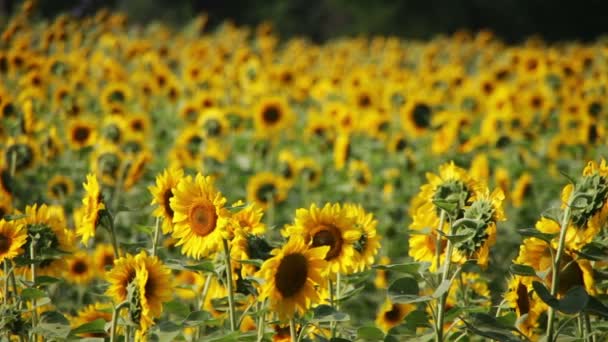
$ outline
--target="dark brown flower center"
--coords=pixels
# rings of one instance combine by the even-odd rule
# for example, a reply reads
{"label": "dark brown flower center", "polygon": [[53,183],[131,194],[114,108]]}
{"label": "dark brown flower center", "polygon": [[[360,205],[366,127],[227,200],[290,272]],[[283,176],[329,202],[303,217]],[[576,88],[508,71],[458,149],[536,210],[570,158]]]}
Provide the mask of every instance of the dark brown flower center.
{"label": "dark brown flower center", "polygon": [[73,136],[74,140],[80,143],[84,143],[89,137],[91,132],[89,128],[88,127],[80,126],[81,127],[76,127],[73,133]]}
{"label": "dark brown flower center", "polygon": [[174,215],[174,211],[173,210],[170,206],[170,200],[173,196],[173,194],[172,189],[168,189],[164,192],[163,197],[163,206],[168,216],[172,219]]}
{"label": "dark brown flower center", "polygon": [[308,263],[306,258],[303,254],[295,253],[294,254],[290,254],[283,257],[278,267],[275,277],[275,281],[278,292],[282,295],[283,298],[289,298],[299,293],[306,283],[308,272]]}
{"label": "dark brown flower center", "polygon": [[391,310],[385,312],[384,315],[385,320],[392,323],[398,323],[401,319],[401,311],[399,306],[395,304],[392,304]]}
{"label": "dark brown flower center", "polygon": [[200,204],[192,207],[189,212],[189,221],[191,228],[196,235],[204,237],[209,234],[215,229],[217,221],[217,214],[213,205],[205,204]]}
{"label": "dark brown flower center", "polygon": [[3,254],[7,252],[10,248],[11,243],[11,239],[9,237],[2,235],[0,235],[0,254]]}
{"label": "dark brown flower center", "polygon": [[341,252],[343,241],[340,230],[336,227],[332,225],[326,225],[328,226],[323,226],[313,235],[312,242],[312,247],[328,246],[331,248],[327,253],[325,260],[331,260],[339,256]]}
{"label": "dark brown flower center", "polygon": [[266,124],[274,125],[275,124],[279,121],[281,116],[281,112],[279,108],[273,105],[272,105],[265,108],[262,114],[263,119]]}
{"label": "dark brown flower center", "polygon": [[519,316],[526,314],[530,311],[530,306],[527,288],[526,286],[520,283],[519,282],[516,291],[517,295],[517,299],[516,304],[519,311]]}
{"label": "dark brown flower center", "polygon": [[78,260],[73,264],[72,269],[73,273],[79,275],[86,273],[88,270],[88,265],[82,260]]}

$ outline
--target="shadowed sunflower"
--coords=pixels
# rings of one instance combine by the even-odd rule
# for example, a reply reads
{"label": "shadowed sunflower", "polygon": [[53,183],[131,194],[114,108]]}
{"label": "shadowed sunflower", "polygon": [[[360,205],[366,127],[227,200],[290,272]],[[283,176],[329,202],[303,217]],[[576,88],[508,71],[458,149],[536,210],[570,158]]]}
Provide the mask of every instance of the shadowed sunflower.
{"label": "shadowed sunflower", "polygon": [[315,303],[319,301],[319,296],[316,286],[322,286],[326,281],[323,276],[327,269],[327,263],[324,258],[330,247],[309,248],[302,238],[293,235],[288,242],[280,249],[276,249],[272,252],[273,257],[264,262],[258,275],[266,280],[260,294],[259,300],[269,299],[270,309],[278,314],[280,320],[292,319],[297,313],[302,314]]}
{"label": "shadowed sunflower", "polygon": [[229,221],[229,213],[224,207],[226,199],[214,186],[210,177],[206,177],[199,173],[195,178],[188,176],[180,180],[174,191],[174,195],[170,200],[170,207],[174,212],[173,223],[174,227],[172,236],[178,240],[175,246],[182,246],[182,253],[190,257],[197,259],[208,256],[216,252],[222,246],[222,232]]}
{"label": "shadowed sunflower", "polygon": [[115,260],[113,247],[109,244],[97,244],[93,256],[93,262],[97,278],[98,277],[104,279],[106,273],[114,264],[114,260]]}
{"label": "shadowed sunflower", "polygon": [[287,196],[287,185],[282,177],[269,172],[260,172],[250,178],[247,184],[247,201],[254,203],[263,209],[268,209],[271,203],[275,205],[284,201]]}
{"label": "shadowed sunflower", "polygon": [[143,175],[148,164],[152,160],[152,156],[150,152],[146,151],[141,151],[133,158],[133,162],[129,166],[126,175],[124,183],[124,189],[127,190],[131,189]]}
{"label": "shadowed sunflower", "polygon": [[170,205],[170,200],[173,196],[173,192],[178,183],[183,177],[183,169],[167,169],[156,177],[156,185],[148,188],[153,197],[151,204],[158,204],[159,206],[154,210],[153,215],[163,219],[162,229],[164,234],[172,233],[173,226],[173,222],[172,224],[174,213]]}
{"label": "shadowed sunflower", "polygon": [[87,181],[83,184],[86,194],[82,201],[84,208],[84,214],[81,221],[76,228],[76,234],[82,237],[82,243],[86,246],[88,246],[89,239],[94,237],[97,225],[99,224],[100,214],[101,211],[106,209],[97,179],[94,174],[87,174]]}
{"label": "shadowed sunflower", "polygon": [[412,304],[404,304],[392,303],[387,299],[382,306],[379,311],[377,315],[375,323],[381,329],[386,333],[392,328],[400,324],[407,315],[408,314],[416,309],[416,306]]}
{"label": "shadowed sunflower", "polygon": [[6,259],[11,259],[22,253],[22,247],[25,243],[27,239],[27,232],[21,223],[16,221],[10,221],[0,220],[0,263]]}
{"label": "shadowed sunflower", "polygon": [[95,275],[94,267],[91,259],[89,255],[83,251],[79,251],[67,259],[67,267],[65,271],[65,277],[69,282],[81,285],[86,285],[92,280]]}
{"label": "shadowed sunflower", "polygon": [[56,201],[60,201],[71,195],[74,190],[74,184],[71,178],[66,177],[61,175],[55,175],[48,181],[47,186],[47,197]]}
{"label": "shadowed sunflower", "polygon": [[508,282],[508,288],[504,296],[507,306],[513,309],[516,312],[517,320],[514,326],[526,336],[534,340],[536,336],[535,331],[538,327],[540,322],[539,319],[540,315],[548,309],[547,305],[538,298],[535,291],[533,291],[532,285],[533,277],[524,277],[515,275]]}
{"label": "shadowed sunflower", "polygon": [[[84,324],[90,323],[96,320],[100,319],[108,323],[112,320],[112,308],[110,303],[96,303],[87,306],[80,310],[78,312],[76,316],[70,319],[70,326],[74,329]],[[82,338],[91,337],[99,337],[104,338],[110,336],[105,332],[103,332],[99,332],[81,333],[76,335]]]}
{"label": "shadowed sunflower", "polygon": [[347,209],[338,204],[331,204],[327,203],[323,208],[318,208],[315,203],[311,205],[310,209],[297,209],[294,225],[287,227],[282,235],[300,235],[306,242],[311,244],[311,247],[330,246],[325,259],[329,264],[329,268],[332,274],[340,273],[347,274],[351,272],[355,262],[355,244],[360,240],[362,233],[356,225],[355,219],[349,213]]}
{"label": "shadowed sunflower", "polygon": [[40,153],[38,143],[28,136],[22,135],[15,138],[11,137],[5,143],[3,151],[4,156],[4,160],[8,168],[14,162],[12,166],[16,172],[20,172],[32,168],[38,161],[40,157]]}

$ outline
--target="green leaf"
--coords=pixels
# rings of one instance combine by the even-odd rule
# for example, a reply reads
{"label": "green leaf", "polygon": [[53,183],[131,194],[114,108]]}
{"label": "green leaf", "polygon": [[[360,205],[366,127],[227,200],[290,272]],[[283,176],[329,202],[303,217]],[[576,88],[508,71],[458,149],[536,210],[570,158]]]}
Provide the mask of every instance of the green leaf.
{"label": "green leaf", "polygon": [[520,264],[511,264],[509,268],[509,270],[512,274],[524,276],[536,276],[536,271],[531,266]]}
{"label": "green leaf", "polygon": [[149,235],[151,235],[154,233],[155,227],[151,226],[136,224],[135,223],[134,227],[136,231]]}
{"label": "green leaf", "polygon": [[201,325],[208,321],[213,319],[210,314],[209,312],[203,311],[192,311],[187,317],[184,321],[183,323],[185,326],[192,327]]}
{"label": "green leaf", "polygon": [[608,318],[608,307],[601,302],[601,301],[596,298],[592,296],[589,296],[589,299],[587,305],[586,311],[593,314],[600,316],[604,318]]}
{"label": "green leaf", "polygon": [[347,321],[350,319],[348,315],[342,312],[336,311],[332,306],[322,304],[314,308],[313,313],[313,318],[309,321],[315,323],[335,321]]}
{"label": "green leaf", "polygon": [[62,281],[62,279],[49,276],[37,276],[36,279],[35,286],[41,286],[50,285]]}
{"label": "green leaf", "polygon": [[182,302],[180,301],[175,300],[168,302],[164,303],[164,311],[174,315],[177,316],[178,321],[179,320],[183,320],[187,318],[190,313],[190,310],[188,306]]}
{"label": "green leaf", "polygon": [[422,327],[430,327],[429,316],[427,312],[423,310],[414,310],[407,315],[404,319],[405,324],[410,331],[416,331],[417,328]]}
{"label": "green leaf", "polygon": [[238,262],[240,262],[238,263],[253,265],[257,267],[261,267],[263,262],[263,260],[259,259],[247,259],[245,260],[233,260]]}
{"label": "green leaf", "polygon": [[353,341],[343,338],[337,337],[333,337],[328,341],[331,342],[351,342]]}
{"label": "green leaf", "polygon": [[178,335],[180,335],[182,330],[182,326],[169,321],[165,321],[158,325],[159,330],[156,334],[158,337],[159,341],[174,341]]}
{"label": "green leaf", "polygon": [[43,312],[39,322],[35,328],[34,331],[48,338],[65,338],[69,335],[70,331],[70,326],[69,322],[61,313],[54,311]]}
{"label": "green leaf", "polygon": [[512,326],[505,326],[503,322],[498,320],[493,316],[483,313],[477,313],[470,316],[472,320],[471,322],[462,319],[468,330],[480,336],[500,341],[513,342],[521,340],[512,333],[517,330]]}
{"label": "green leaf", "polygon": [[21,295],[22,299],[27,300],[39,299],[47,296],[46,292],[43,291],[35,288],[29,287],[31,288],[26,288],[22,290]]}
{"label": "green leaf", "polygon": [[575,251],[578,255],[586,259],[596,261],[608,261],[608,247],[596,242],[592,242],[587,244],[580,249],[580,251]]}
{"label": "green leaf", "polygon": [[17,220],[27,217],[27,215],[23,214],[10,214],[8,215],[4,215],[3,219],[6,221],[10,221]]}
{"label": "green leaf", "polygon": [[535,228],[525,228],[521,229],[518,229],[518,233],[524,237],[534,237],[544,241],[551,244],[551,240],[557,236],[559,234],[555,233],[556,234],[543,233],[539,231]]}
{"label": "green leaf", "polygon": [[439,298],[449,290],[451,284],[451,280],[444,280],[436,289],[432,295],[431,297],[435,298]]}
{"label": "green leaf", "polygon": [[583,310],[586,306],[589,300],[589,296],[583,286],[575,286],[570,289],[560,301],[558,299],[550,294],[549,290],[541,282],[535,281],[533,283],[533,287],[540,299],[548,305],[557,310],[567,314],[575,314]]}
{"label": "green leaf", "polygon": [[396,272],[400,273],[404,273],[414,275],[424,272],[429,267],[429,263],[417,262],[411,262],[407,263],[399,264],[381,265],[377,265],[371,266],[376,269]]}
{"label": "green leaf", "polygon": [[70,333],[71,334],[75,335],[88,333],[89,334],[97,334],[106,333],[105,329],[106,321],[102,319],[97,319],[93,321],[85,323],[72,330]]}
{"label": "green leaf", "polygon": [[357,338],[362,340],[369,341],[379,341],[383,339],[385,335],[384,335],[383,331],[378,328],[374,326],[365,326],[357,329]]}
{"label": "green leaf", "polygon": [[176,259],[168,259],[165,264],[169,268],[175,270],[180,270],[199,271],[206,272],[215,273],[215,267],[213,263],[209,260],[205,260],[197,264],[191,265],[187,265],[183,263],[183,261]]}
{"label": "green leaf", "polygon": [[388,291],[388,295],[392,302],[397,303],[411,303],[429,300],[433,297],[423,296],[419,296],[419,288],[417,280],[412,277],[407,277],[403,277],[396,280],[389,286]]}

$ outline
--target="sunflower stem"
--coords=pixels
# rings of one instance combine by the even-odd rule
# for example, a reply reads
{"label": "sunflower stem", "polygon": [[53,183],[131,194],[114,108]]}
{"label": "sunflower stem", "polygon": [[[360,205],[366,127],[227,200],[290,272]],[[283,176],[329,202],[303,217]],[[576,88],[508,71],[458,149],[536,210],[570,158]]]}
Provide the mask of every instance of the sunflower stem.
{"label": "sunflower stem", "polygon": [[[340,300],[341,292],[340,294],[341,280],[341,275],[339,271],[336,276],[335,297],[335,298],[332,304],[337,312],[338,310],[339,312],[340,304]],[[333,320],[331,321],[332,331],[332,338],[336,337],[337,331],[338,322]]]}
{"label": "sunflower stem", "polygon": [[122,166],[119,173],[118,178],[116,182],[112,196],[111,208],[113,212],[116,212],[119,202],[120,196],[119,196],[122,191],[123,183],[124,183],[125,175],[131,163],[127,162],[122,165]]}
{"label": "sunflower stem", "polygon": [[10,162],[10,166],[9,173],[10,171],[11,180],[12,182],[12,178],[15,176],[16,170],[16,165],[17,153],[13,150],[12,152],[11,150]]}
{"label": "sunflower stem", "polygon": [[124,301],[116,306],[114,309],[112,317],[111,327],[110,334],[110,342],[112,342],[116,341],[116,332],[118,317],[121,309],[125,308],[129,305],[129,301]]}
{"label": "sunflower stem", "polygon": [[[36,299],[32,297],[32,327],[36,328],[37,322]],[[33,261],[35,258],[35,247],[37,239],[38,238],[30,236],[31,240],[30,247],[30,259]],[[31,280],[35,287],[36,279],[36,264],[32,262],[31,267]],[[32,332],[31,336],[35,342],[37,339],[36,334]]]}
{"label": "sunflower stem", "polygon": [[265,315],[264,313],[261,313],[263,309],[265,301],[263,301],[257,303],[256,311],[258,312],[257,329],[257,336],[256,341],[258,342],[262,342],[263,340],[264,335]]}
{"label": "sunflower stem", "polygon": [[3,262],[4,268],[4,288],[3,292],[4,296],[3,300],[3,304],[6,305],[10,299],[9,286],[9,271],[8,260],[5,258]]}
{"label": "sunflower stem", "polygon": [[[203,289],[200,299],[200,305],[197,307],[201,308],[204,306],[208,292],[210,288],[211,281],[213,276],[212,274],[208,274],[206,278]],[[206,334],[206,325],[200,325],[198,329],[198,339],[196,340],[200,340],[200,339],[205,332]]]}
{"label": "sunflower stem", "polygon": [[[445,307],[449,290],[447,291],[440,297],[439,305],[437,311],[436,342],[442,342],[444,339],[444,333],[443,329],[445,312]],[[439,286],[449,278],[449,274],[453,249],[453,245],[448,238],[447,245],[447,250],[445,259],[443,264],[443,268],[441,277],[441,281],[439,284]],[[443,228],[443,224],[445,220],[445,212],[443,209],[441,212],[439,229],[441,230]],[[436,252],[437,255],[440,255],[440,251],[439,248]],[[450,235],[453,234],[451,225],[450,227]],[[438,233],[438,241],[440,241],[440,236]],[[443,220],[441,218],[442,216]]]}
{"label": "sunflower stem", "polygon": [[589,314],[586,312],[582,312],[584,324],[586,335],[586,341],[592,342],[596,342],[595,335],[592,335],[592,331],[591,326]]}
{"label": "sunflower stem", "polygon": [[585,334],[584,325],[583,327],[583,322],[582,311],[577,317],[577,326],[578,336],[581,340],[584,338]]}
{"label": "sunflower stem", "polygon": [[156,217],[155,231],[154,233],[152,249],[152,256],[156,256],[157,252],[157,247],[159,240],[160,235],[161,219],[160,217]]}
{"label": "sunflower stem", "polygon": [[[566,232],[570,221],[572,203],[575,198],[572,194],[565,207],[561,224],[558,246],[553,264],[552,272],[551,291],[551,296],[556,296],[559,284],[559,277],[561,260],[565,245]],[[554,338],[555,316],[555,310],[550,306],[548,310],[547,337],[547,341],[551,342]]]}
{"label": "sunflower stem", "polygon": [[292,318],[290,320],[290,332],[291,340],[292,342],[296,342],[297,340],[297,334],[296,329],[295,320],[296,319]]}
{"label": "sunflower stem", "polygon": [[[438,233],[437,234],[435,250],[435,266],[437,270],[438,271],[440,267],[440,261],[441,239],[441,235]],[[441,210],[439,224],[437,228],[437,232],[442,231],[445,222],[446,214],[444,210]],[[441,280],[440,276],[439,274],[437,280]]]}
{"label": "sunflower stem", "polygon": [[114,220],[111,214],[106,210],[104,215],[106,215],[107,220],[108,228],[110,232],[110,236],[113,248],[115,260],[119,259],[120,255],[118,243],[116,235],[116,232],[114,224]]}
{"label": "sunflower stem", "polygon": [[237,327],[236,326],[236,317],[234,301],[234,297],[232,279],[232,272],[231,265],[230,252],[227,239],[223,239],[223,246],[225,259],[226,275],[228,293],[229,309],[230,325],[231,331],[236,331]]}

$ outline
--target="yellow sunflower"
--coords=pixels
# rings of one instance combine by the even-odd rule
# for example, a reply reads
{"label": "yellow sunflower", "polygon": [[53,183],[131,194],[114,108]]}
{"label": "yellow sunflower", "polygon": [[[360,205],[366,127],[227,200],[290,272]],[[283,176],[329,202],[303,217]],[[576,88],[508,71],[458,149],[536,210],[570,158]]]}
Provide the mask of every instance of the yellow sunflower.
{"label": "yellow sunflower", "polygon": [[131,189],[143,175],[145,171],[146,167],[152,159],[151,153],[147,151],[142,151],[137,153],[133,159],[131,164],[129,164],[126,174],[124,182],[124,186],[125,190]]}
{"label": "yellow sunflower", "polygon": [[367,213],[361,205],[345,204],[344,207],[348,214],[350,216],[354,218],[355,226],[359,228],[361,236],[354,246],[355,251],[353,265],[354,272],[359,272],[363,271],[374,263],[376,254],[377,254],[380,247],[380,237],[377,233],[376,228],[378,223],[372,213]]}
{"label": "yellow sunflower", "polygon": [[392,303],[387,299],[381,307],[376,317],[375,324],[382,330],[386,333],[392,328],[402,323],[404,319],[408,314],[416,309],[416,306],[412,304],[404,304]]}
{"label": "yellow sunflower", "polygon": [[76,234],[82,237],[82,243],[86,246],[88,246],[89,239],[94,238],[97,225],[99,224],[100,215],[100,211],[105,210],[106,208],[98,181],[94,174],[87,174],[87,181],[83,184],[86,194],[82,201],[84,208],[84,214],[81,222],[78,223],[76,229]]}
{"label": "yellow sunflower", "polygon": [[96,127],[94,123],[90,120],[78,119],[72,119],[68,125],[68,141],[70,145],[73,149],[80,149],[94,144],[97,138]]}
{"label": "yellow sunflower", "polygon": [[334,158],[334,162],[336,170],[342,170],[346,164],[350,157],[351,153],[350,137],[346,134],[340,134],[336,139],[334,146],[333,154]]}
{"label": "yellow sunflower", "polygon": [[[78,311],[77,316],[70,318],[70,324],[73,329],[85,324],[90,323],[96,320],[101,319],[107,323],[111,322],[112,316],[112,307],[110,303],[97,303],[89,305]],[[95,333],[87,333],[77,334],[79,337],[84,338],[90,337],[91,338],[102,338],[109,337],[108,333],[102,332],[97,332]]]}
{"label": "yellow sunflower", "polygon": [[191,271],[187,270],[182,270],[173,277],[173,282],[176,295],[180,298],[186,300],[192,300],[198,297],[203,289],[205,281],[205,277],[198,272]]}
{"label": "yellow sunflower", "polygon": [[3,156],[5,163],[5,165],[13,167],[16,172],[21,172],[30,169],[35,166],[40,158],[40,153],[38,143],[28,136],[22,135],[15,137],[11,137],[5,142],[3,150]]}
{"label": "yellow sunflower", "polygon": [[326,246],[330,247],[325,258],[328,262],[329,270],[332,275],[339,272],[343,274],[351,273],[355,263],[355,245],[361,239],[362,233],[356,224],[355,217],[352,216],[346,208],[337,203],[333,204],[328,203],[322,208],[318,208],[315,203],[311,205],[310,209],[297,209],[294,225],[287,227],[282,234],[287,236],[300,235],[308,243],[313,247]]}
{"label": "yellow sunflower", "polygon": [[279,176],[269,172],[261,172],[251,177],[247,184],[247,202],[254,203],[263,209],[268,209],[271,203],[275,205],[284,201],[287,196],[287,185],[283,179]]}
{"label": "yellow sunflower", "polygon": [[300,174],[308,188],[313,188],[319,185],[321,178],[322,172],[321,168],[318,163],[314,158],[308,157],[303,157],[298,159],[297,164],[297,168]]}
{"label": "yellow sunflower", "polygon": [[22,246],[26,243],[27,237],[27,231],[23,228],[23,224],[17,221],[6,221],[2,219],[0,222],[0,262],[9,259],[9,260],[19,255],[23,252]]}
{"label": "yellow sunflower", "polygon": [[534,339],[537,335],[535,330],[539,327],[539,319],[542,313],[546,311],[548,306],[537,297],[536,293],[532,288],[533,277],[522,277],[516,275],[509,280],[507,292],[505,293],[504,298],[508,306],[514,310],[518,319],[516,322],[516,328],[529,338]]}
{"label": "yellow sunflower", "polygon": [[47,186],[47,197],[54,200],[59,201],[64,199],[72,194],[74,190],[74,184],[71,178],[60,175],[55,175],[48,181]]}
{"label": "yellow sunflower", "polygon": [[260,136],[273,137],[282,132],[290,125],[293,120],[293,114],[286,100],[280,97],[270,97],[262,100],[256,107],[254,111],[254,119],[256,130]]}
{"label": "yellow sunflower", "polygon": [[352,160],[349,164],[349,174],[356,190],[361,192],[365,190],[370,183],[372,179],[372,175],[368,165],[365,161],[357,160]]}
{"label": "yellow sunflower", "polygon": [[106,273],[114,264],[115,257],[113,247],[109,244],[96,244],[95,249],[93,256],[93,262],[95,270],[96,276],[99,278],[104,279]]}
{"label": "yellow sunflower", "polygon": [[180,180],[173,193],[174,196],[170,199],[170,207],[174,211],[172,236],[178,240],[175,246],[182,246],[182,253],[196,259],[209,256],[219,250],[222,243],[222,232],[229,221],[229,213],[224,207],[226,199],[215,187],[211,178],[198,173],[195,178],[188,176]]}
{"label": "yellow sunflower", "polygon": [[265,280],[260,295],[259,300],[269,299],[269,306],[270,310],[277,313],[280,320],[286,320],[292,318],[297,314],[301,314],[307,311],[312,305],[320,300],[318,291],[318,287],[322,287],[326,281],[324,277],[327,267],[327,263],[324,259],[330,248],[326,246],[310,249],[303,239],[297,236],[292,236],[288,242],[280,249],[275,249],[272,253],[273,257],[264,262],[259,272],[259,276]]}
{"label": "yellow sunflower", "polygon": [[525,199],[531,197],[533,189],[532,184],[532,178],[531,173],[525,172],[518,178],[511,193],[511,197],[512,203],[514,207],[518,208],[522,206]]}
{"label": "yellow sunflower", "polygon": [[173,192],[179,182],[183,177],[183,169],[166,169],[156,177],[156,185],[148,188],[153,197],[151,204],[153,205],[158,204],[158,207],[154,210],[153,215],[163,219],[162,229],[164,234],[172,233],[173,225],[173,220],[174,212],[170,205],[170,199],[174,196]]}
{"label": "yellow sunflower", "polygon": [[68,281],[68,282],[80,285],[87,285],[94,278],[95,274],[93,263],[89,255],[85,252],[79,251],[67,259],[67,267],[65,271],[65,277]]}

